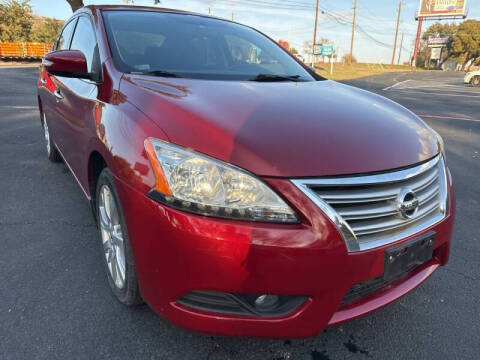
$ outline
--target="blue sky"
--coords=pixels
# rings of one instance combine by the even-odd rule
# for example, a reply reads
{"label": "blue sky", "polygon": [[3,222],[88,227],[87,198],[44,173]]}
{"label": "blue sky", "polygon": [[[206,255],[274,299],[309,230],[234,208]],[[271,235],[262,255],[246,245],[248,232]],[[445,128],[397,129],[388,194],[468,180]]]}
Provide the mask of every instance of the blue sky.
{"label": "blue sky", "polygon": [[[181,9],[207,14],[210,7],[211,15],[231,19],[233,10],[235,21],[255,27],[275,39],[283,39],[288,41],[302,53],[304,42],[313,39],[314,13],[315,0],[257,0],[265,5],[261,7],[253,5],[251,0],[162,0],[162,7]],[[355,33],[354,56],[362,62],[390,63],[392,55],[398,0],[357,0],[357,24],[363,29]],[[320,9],[326,13],[320,14],[317,37],[329,39],[335,46],[340,56],[349,52],[353,6],[353,0],[320,0]],[[402,11],[399,40],[404,32],[404,40],[401,61],[407,61],[412,50],[417,27],[417,23],[414,19],[418,6],[419,0],[402,0]],[[31,0],[30,2],[36,14],[63,19],[67,19],[71,14],[71,9],[65,0]],[[468,19],[480,19],[480,0],[467,0]],[[84,4],[123,4],[123,0],[84,0]],[[154,0],[135,0],[135,5],[151,5]],[[427,22],[423,29],[431,22]]]}

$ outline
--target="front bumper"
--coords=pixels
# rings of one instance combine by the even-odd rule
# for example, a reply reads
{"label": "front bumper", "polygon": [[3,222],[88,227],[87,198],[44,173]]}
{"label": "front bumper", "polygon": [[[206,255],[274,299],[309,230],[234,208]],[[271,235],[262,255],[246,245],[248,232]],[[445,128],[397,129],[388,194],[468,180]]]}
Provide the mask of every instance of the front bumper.
{"label": "front bumper", "polygon": [[[226,335],[292,338],[314,336],[327,326],[340,323],[366,314],[392,302],[422,283],[438,266],[446,264],[448,260],[455,205],[453,190],[449,177],[448,185],[450,200],[449,216],[439,223],[409,238],[371,250],[354,253],[348,253],[343,239],[335,227],[312,202],[288,180],[266,179],[301,215],[303,223],[296,225],[281,225],[253,223],[210,218],[184,213],[159,204],[117,179],[116,183],[122,204],[132,245],[140,288],[143,298],[154,310],[179,326],[201,332]],[[185,307],[175,301],[183,295],[195,290],[201,290],[249,294],[307,295],[308,299],[295,311],[285,316],[270,318],[212,313]],[[348,305],[342,305],[342,300],[352,285],[383,275],[384,250],[432,230],[436,232],[434,257],[401,280]]]}

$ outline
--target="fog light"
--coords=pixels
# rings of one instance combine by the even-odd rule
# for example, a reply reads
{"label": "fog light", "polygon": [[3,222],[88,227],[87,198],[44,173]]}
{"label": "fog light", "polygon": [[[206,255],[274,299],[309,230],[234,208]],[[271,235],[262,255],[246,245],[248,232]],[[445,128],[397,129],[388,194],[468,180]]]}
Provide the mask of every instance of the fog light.
{"label": "fog light", "polygon": [[260,310],[270,309],[271,308],[278,304],[279,300],[279,297],[275,295],[259,295],[255,300],[255,307]]}
{"label": "fog light", "polygon": [[177,304],[202,311],[224,314],[244,315],[262,317],[277,317],[289,315],[300,307],[309,298],[306,296],[288,296],[284,295],[280,296],[274,295],[244,294],[210,291],[193,291],[184,295],[177,299]]}

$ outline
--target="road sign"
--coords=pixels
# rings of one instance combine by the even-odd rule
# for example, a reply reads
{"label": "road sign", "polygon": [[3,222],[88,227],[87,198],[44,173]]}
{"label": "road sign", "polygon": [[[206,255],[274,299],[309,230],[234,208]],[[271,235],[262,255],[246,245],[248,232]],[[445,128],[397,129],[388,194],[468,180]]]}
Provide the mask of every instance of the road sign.
{"label": "road sign", "polygon": [[313,46],[313,54],[316,55],[321,55],[322,50],[322,46],[321,44],[317,44]]}
{"label": "road sign", "polygon": [[434,47],[436,48],[432,48],[431,53],[430,60],[437,60],[441,59],[442,48],[440,47]]}
{"label": "road sign", "polygon": [[322,45],[321,50],[321,55],[326,56],[333,56],[334,52],[334,48],[333,45]]}

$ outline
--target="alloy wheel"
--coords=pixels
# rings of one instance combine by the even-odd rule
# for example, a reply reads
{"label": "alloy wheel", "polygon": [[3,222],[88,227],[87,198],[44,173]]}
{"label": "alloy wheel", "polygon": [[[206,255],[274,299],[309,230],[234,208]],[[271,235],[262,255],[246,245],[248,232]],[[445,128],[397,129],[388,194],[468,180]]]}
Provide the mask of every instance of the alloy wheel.
{"label": "alloy wheel", "polygon": [[126,262],[125,257],[125,248],[122,227],[120,223],[120,216],[111,190],[107,185],[103,185],[100,190],[99,203],[98,207],[100,228],[103,246],[104,254],[111,277],[116,287],[122,289],[125,285]]}

